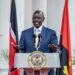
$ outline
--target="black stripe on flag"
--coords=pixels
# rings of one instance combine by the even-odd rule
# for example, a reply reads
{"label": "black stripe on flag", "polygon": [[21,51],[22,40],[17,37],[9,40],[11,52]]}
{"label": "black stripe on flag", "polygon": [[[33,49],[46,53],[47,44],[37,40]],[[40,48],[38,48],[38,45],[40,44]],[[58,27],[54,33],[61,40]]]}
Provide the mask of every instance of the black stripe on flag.
{"label": "black stripe on flag", "polygon": [[16,11],[15,0],[12,0],[11,7],[11,13],[10,18],[11,26],[12,30],[16,37],[16,40],[15,38],[17,45],[18,43],[18,31],[17,24],[17,20]]}

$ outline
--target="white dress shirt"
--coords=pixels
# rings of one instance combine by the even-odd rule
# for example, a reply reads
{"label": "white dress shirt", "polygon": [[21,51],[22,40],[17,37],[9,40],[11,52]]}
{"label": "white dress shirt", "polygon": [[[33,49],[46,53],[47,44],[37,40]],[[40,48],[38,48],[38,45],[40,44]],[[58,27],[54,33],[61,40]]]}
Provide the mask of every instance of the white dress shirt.
{"label": "white dress shirt", "polygon": [[39,28],[34,27],[34,34],[38,32],[39,33],[41,33],[43,26],[42,24]]}

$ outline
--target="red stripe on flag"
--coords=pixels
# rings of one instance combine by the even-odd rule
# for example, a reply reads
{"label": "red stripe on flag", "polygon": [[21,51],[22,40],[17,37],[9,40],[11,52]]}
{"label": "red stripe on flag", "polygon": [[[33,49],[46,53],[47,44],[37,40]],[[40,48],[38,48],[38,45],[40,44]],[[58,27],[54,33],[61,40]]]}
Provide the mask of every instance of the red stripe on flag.
{"label": "red stripe on flag", "polygon": [[70,37],[70,29],[69,22],[69,18],[68,5],[68,0],[65,0],[64,12],[63,13],[62,25],[61,29],[62,41],[61,40],[62,45],[66,48],[67,51],[68,49],[68,56],[67,60],[68,58],[69,68],[69,75],[72,75],[72,56],[71,52],[72,54],[71,49],[71,44],[70,40],[71,42]]}
{"label": "red stripe on flag", "polygon": [[10,75],[20,75],[20,69],[17,69],[12,72],[10,72]]}
{"label": "red stripe on flag", "polygon": [[9,50],[10,48],[9,54],[9,58],[10,56],[9,61],[9,65],[10,71],[12,68],[13,66],[14,68],[14,62],[15,50],[12,44],[16,45],[16,43],[14,39],[13,38],[12,34],[10,32],[10,43]]}
{"label": "red stripe on flag", "polygon": [[64,8],[63,18],[62,21],[61,34],[62,35],[63,35],[62,39],[62,43],[64,47],[68,50],[68,42],[70,42],[70,35],[68,34],[70,34],[69,21],[68,6],[68,1],[66,0]]}

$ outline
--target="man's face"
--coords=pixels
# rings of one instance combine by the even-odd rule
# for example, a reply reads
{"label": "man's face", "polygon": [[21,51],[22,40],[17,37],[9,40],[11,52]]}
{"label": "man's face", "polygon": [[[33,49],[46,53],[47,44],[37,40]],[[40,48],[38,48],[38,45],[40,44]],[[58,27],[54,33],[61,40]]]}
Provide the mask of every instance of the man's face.
{"label": "man's face", "polygon": [[42,12],[38,12],[40,13],[34,13],[32,18],[33,24],[36,28],[39,28],[42,24],[43,20],[44,22],[44,17]]}

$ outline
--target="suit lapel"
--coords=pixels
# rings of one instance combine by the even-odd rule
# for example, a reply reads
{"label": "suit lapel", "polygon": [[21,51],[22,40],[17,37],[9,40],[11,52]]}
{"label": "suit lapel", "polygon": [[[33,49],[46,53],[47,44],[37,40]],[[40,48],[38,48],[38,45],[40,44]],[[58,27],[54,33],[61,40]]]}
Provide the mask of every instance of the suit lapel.
{"label": "suit lapel", "polygon": [[31,30],[31,34],[33,37],[34,31],[34,27],[32,27]]}
{"label": "suit lapel", "polygon": [[47,28],[43,27],[41,33],[42,38],[41,39],[41,44],[42,44],[46,36],[46,29]]}
{"label": "suit lapel", "polygon": [[34,27],[32,27],[30,33],[30,38],[31,40],[33,48],[34,46],[33,38],[34,32]]}

